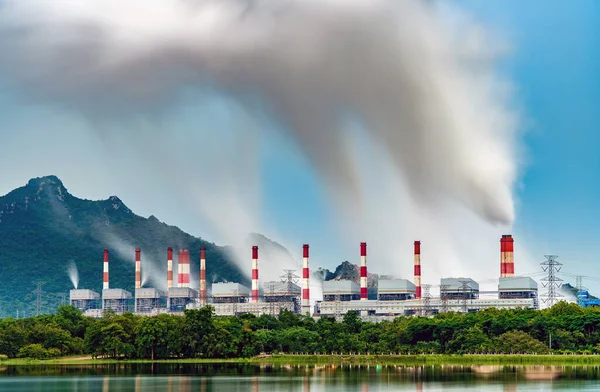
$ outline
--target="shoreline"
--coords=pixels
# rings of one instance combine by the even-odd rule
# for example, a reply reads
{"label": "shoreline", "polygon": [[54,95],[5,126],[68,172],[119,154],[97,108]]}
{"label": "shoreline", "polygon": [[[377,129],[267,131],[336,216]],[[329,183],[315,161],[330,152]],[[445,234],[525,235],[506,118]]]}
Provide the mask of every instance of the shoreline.
{"label": "shoreline", "polygon": [[394,365],[398,366],[433,365],[467,365],[471,366],[484,365],[529,365],[533,366],[556,365],[600,365],[600,355],[538,355],[518,354],[512,355],[478,354],[456,355],[435,355],[278,355],[247,358],[217,359],[166,359],[158,360],[136,359],[82,359],[70,357],[42,360],[26,359],[22,358],[2,360],[0,366],[75,366],[129,364],[200,364],[267,365],[296,365],[300,366],[323,365]]}

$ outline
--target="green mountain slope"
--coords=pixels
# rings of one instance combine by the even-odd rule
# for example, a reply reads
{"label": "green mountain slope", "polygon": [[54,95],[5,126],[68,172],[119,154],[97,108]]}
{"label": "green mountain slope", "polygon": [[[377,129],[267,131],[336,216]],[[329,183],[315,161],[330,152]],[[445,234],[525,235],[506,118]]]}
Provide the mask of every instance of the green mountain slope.
{"label": "green mountain slope", "polygon": [[[207,247],[207,277],[213,281],[238,281],[248,285],[247,278],[229,256],[228,248],[219,246],[188,234],[175,227],[161,222],[155,217],[144,218],[136,215],[116,196],[100,201],[83,200],[71,195],[56,176],[31,179],[24,187],[19,188],[0,198],[0,275],[2,279],[0,286],[0,317],[36,313],[36,300],[40,297],[41,312],[51,312],[64,300],[68,301],[68,291],[74,287],[67,272],[73,264],[77,267],[79,278],[79,287],[100,291],[102,287],[102,261],[104,248],[110,249],[110,286],[134,291],[134,247],[142,248],[143,277],[147,287],[165,288],[166,284],[166,247],[173,246],[175,259],[179,248],[190,249],[192,275],[198,272],[199,247]],[[39,282],[44,293],[39,297],[35,291]]]}

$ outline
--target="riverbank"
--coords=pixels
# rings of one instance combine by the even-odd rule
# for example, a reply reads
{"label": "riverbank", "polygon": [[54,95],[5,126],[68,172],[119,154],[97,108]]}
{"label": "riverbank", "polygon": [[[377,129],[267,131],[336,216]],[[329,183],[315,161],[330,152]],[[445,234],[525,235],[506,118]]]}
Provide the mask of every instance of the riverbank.
{"label": "riverbank", "polygon": [[92,365],[115,364],[147,364],[156,363],[179,364],[215,364],[222,363],[258,365],[344,365],[348,364],[357,365],[387,365],[391,366],[440,365],[600,365],[600,355],[273,355],[248,358],[222,359],[190,359],[144,360],[93,359],[89,357],[68,357],[44,360],[24,359],[11,359],[0,361],[0,365],[9,365],[13,366],[26,365]]}

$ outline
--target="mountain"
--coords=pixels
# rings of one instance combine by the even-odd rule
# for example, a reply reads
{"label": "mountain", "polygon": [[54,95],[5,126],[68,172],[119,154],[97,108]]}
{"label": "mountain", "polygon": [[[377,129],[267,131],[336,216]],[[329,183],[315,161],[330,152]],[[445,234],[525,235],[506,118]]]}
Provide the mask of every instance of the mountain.
{"label": "mountain", "polygon": [[146,218],[137,215],[116,196],[112,196],[105,200],[95,201],[80,199],[70,194],[58,177],[54,176],[31,179],[26,185],[0,197],[0,272],[2,279],[0,286],[0,317],[10,316],[35,314],[38,284],[43,293],[39,294],[41,311],[46,312],[52,311],[64,300],[68,301],[68,291],[74,287],[68,273],[76,266],[79,278],[78,287],[91,289],[98,292],[102,289],[103,262],[103,248],[110,249],[110,287],[134,291],[134,248],[139,247],[142,251],[142,275],[147,287],[165,288],[166,284],[166,247],[173,246],[175,260],[178,248],[190,249],[192,280],[196,277],[199,269],[199,248],[204,245],[207,249],[207,279],[214,281],[237,281],[247,285],[249,280],[232,260],[230,249],[187,234],[178,228],[161,222],[154,216]]}
{"label": "mountain", "polygon": [[[578,291],[577,287],[575,287],[568,283],[565,283],[561,285],[561,290],[563,294],[574,297],[576,300]],[[598,299],[597,297],[590,294],[588,299]],[[584,288],[583,290],[588,290]]]}
{"label": "mountain", "polygon": [[[313,273],[313,276],[325,281],[334,280],[351,280],[360,285],[360,267],[347,261],[343,262],[337,266],[334,272],[332,272],[327,269],[320,268]],[[377,299],[377,289],[380,276],[376,274],[368,273],[367,286],[368,284],[368,295],[369,299]]]}

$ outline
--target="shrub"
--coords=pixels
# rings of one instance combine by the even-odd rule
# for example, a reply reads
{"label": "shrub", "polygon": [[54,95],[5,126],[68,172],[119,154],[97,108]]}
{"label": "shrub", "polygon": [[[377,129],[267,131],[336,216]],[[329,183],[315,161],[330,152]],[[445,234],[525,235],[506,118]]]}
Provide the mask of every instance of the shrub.
{"label": "shrub", "polygon": [[19,350],[18,357],[23,358],[42,359],[46,359],[49,354],[48,350],[44,348],[41,344],[30,344],[23,347]]}

